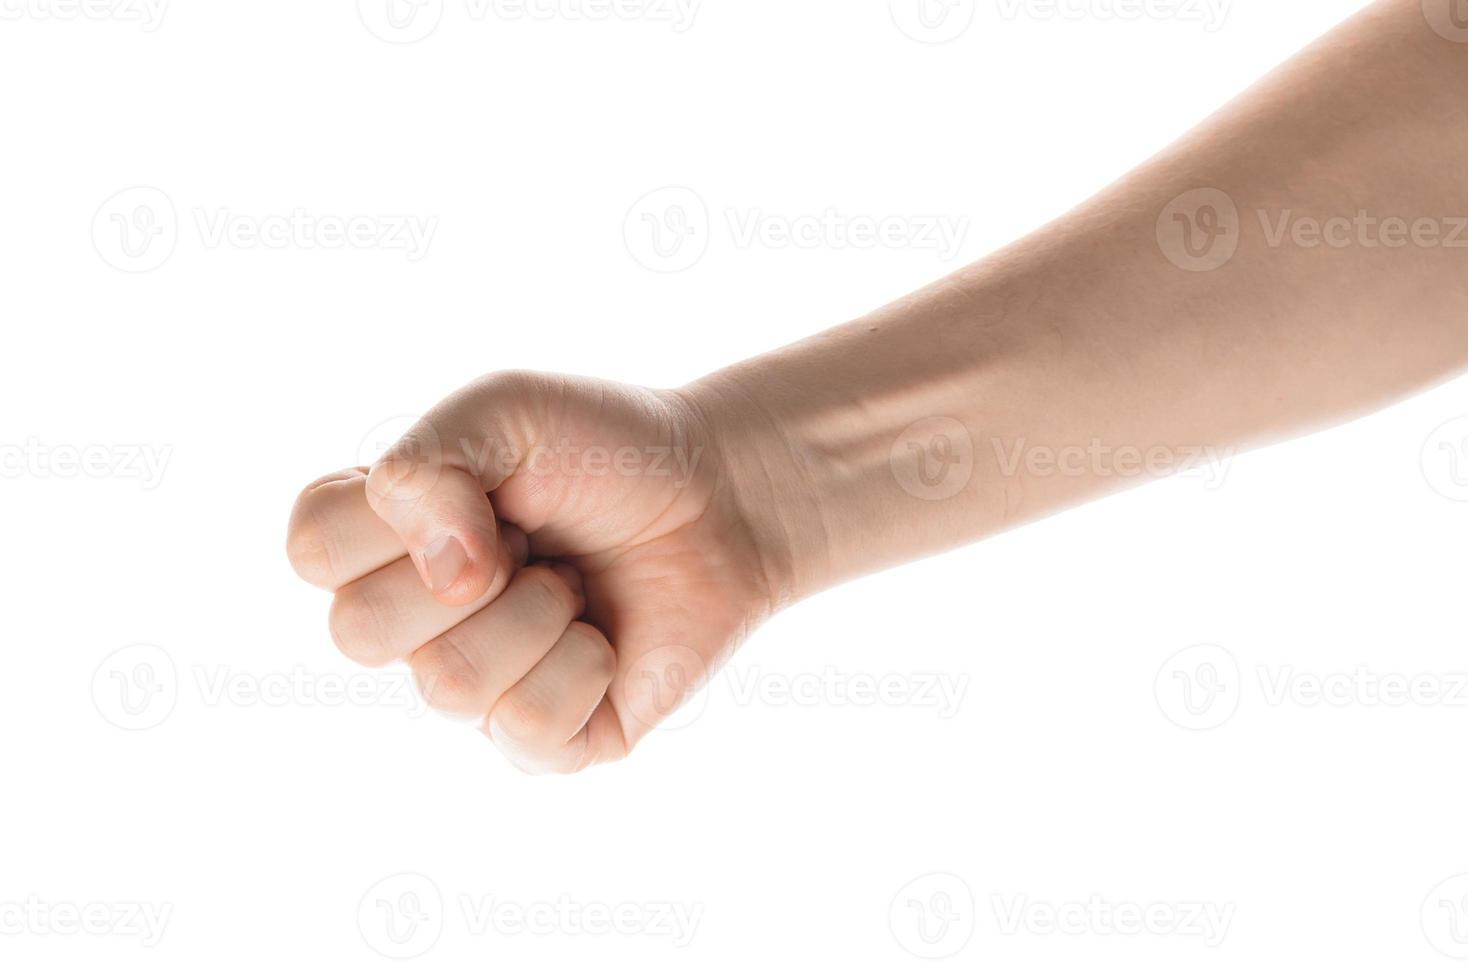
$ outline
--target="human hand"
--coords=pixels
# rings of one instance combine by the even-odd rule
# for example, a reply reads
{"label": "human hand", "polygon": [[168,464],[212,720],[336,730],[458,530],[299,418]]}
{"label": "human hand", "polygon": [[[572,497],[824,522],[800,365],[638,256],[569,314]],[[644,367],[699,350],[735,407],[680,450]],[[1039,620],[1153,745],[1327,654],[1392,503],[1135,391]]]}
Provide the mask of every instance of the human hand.
{"label": "human hand", "polygon": [[570,377],[508,373],[486,376],[452,395],[427,414],[374,467],[336,472],[309,485],[298,497],[290,522],[287,553],[301,578],[336,593],[330,612],[330,633],[346,656],[371,668],[406,659],[428,703],[446,714],[475,721],[511,761],[523,770],[568,772],[620,758],[706,679],[778,604],[778,589],[771,576],[771,529],[750,514],[727,475],[728,438],[717,437],[696,403],[687,396]]}

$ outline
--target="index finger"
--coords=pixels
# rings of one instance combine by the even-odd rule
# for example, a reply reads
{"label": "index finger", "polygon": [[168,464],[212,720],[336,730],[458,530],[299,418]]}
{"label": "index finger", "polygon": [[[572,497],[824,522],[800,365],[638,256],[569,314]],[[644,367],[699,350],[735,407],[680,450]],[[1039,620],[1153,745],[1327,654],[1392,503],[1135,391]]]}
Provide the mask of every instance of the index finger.
{"label": "index finger", "polygon": [[377,515],[369,504],[365,490],[367,475],[365,468],[352,468],[329,474],[311,483],[299,494],[291,515],[287,537],[287,553],[293,568],[303,580],[329,591],[334,591],[405,556],[407,552],[399,536]]}

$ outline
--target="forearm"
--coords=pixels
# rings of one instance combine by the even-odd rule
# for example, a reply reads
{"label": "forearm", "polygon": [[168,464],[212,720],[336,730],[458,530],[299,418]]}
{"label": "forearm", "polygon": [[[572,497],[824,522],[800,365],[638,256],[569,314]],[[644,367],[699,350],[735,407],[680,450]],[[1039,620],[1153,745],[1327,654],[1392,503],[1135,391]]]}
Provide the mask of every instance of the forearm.
{"label": "forearm", "polygon": [[[1451,43],[1429,29],[1417,0],[1386,0],[1344,25],[1172,147],[1067,216],[991,258],[865,318],[696,382],[687,391],[750,451],[726,460],[747,501],[772,522],[769,545],[783,602],[861,573],[963,543],[1156,474],[1158,461],[1189,461],[1198,447],[1224,452],[1358,415],[1459,371],[1468,360],[1468,236],[1451,218],[1468,215],[1468,44]],[[1191,255],[1170,235],[1198,218],[1197,205],[1231,200],[1239,242]],[[1336,220],[1330,242],[1309,246],[1316,236],[1302,219]],[[1206,187],[1226,193],[1195,197],[1172,209],[1177,196]],[[931,450],[928,471],[913,474],[924,449]]]}

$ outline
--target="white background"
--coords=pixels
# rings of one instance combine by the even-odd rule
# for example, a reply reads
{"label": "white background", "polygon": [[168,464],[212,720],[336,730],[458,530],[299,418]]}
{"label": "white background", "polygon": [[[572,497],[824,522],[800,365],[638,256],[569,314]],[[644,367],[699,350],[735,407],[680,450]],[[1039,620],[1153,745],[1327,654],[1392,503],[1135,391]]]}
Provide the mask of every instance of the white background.
{"label": "white background", "polygon": [[[885,0],[705,0],[688,30],[652,16],[527,18],[445,0],[435,31],[413,44],[392,44],[374,3],[172,3],[149,31],[120,2],[95,20],[34,0],[5,0],[0,28],[5,353],[0,398],[7,673],[0,687],[0,973],[14,977],[405,976],[789,976],[815,968],[854,975],[960,977],[1461,976],[1468,911],[1448,912],[1468,871],[1463,764],[1463,547],[1468,541],[1468,422],[1468,381],[1450,385],[1360,423],[1233,461],[1219,486],[1187,475],[809,601],[763,628],[677,730],[652,736],[627,762],[566,779],[521,777],[474,732],[416,713],[394,674],[345,700],[328,687],[362,677],[328,641],[325,596],[294,580],[283,555],[284,520],[301,484],[361,458],[363,444],[483,371],[524,366],[669,386],[867,311],[1050,220],[1162,146],[1360,4],[1234,0],[1218,28],[1173,16],[1046,18],[1040,4],[959,3],[941,34],[972,13],[968,30],[941,46],[909,38]],[[752,208],[765,218],[968,219],[957,250],[740,242]],[[211,236],[222,216],[238,231],[298,212],[312,220],[412,216],[434,225],[426,252]],[[691,268],[660,273],[635,202],[669,185],[693,190]],[[1166,926],[1119,935],[1093,909],[1141,907],[1157,914],[1229,916],[1223,936]],[[1445,696],[1374,705],[1353,678],[1360,667],[1447,685]],[[1340,678],[1333,705],[1275,691],[1280,678]],[[1212,707],[1181,702],[1179,672],[1225,685]],[[116,219],[148,218],[162,231],[128,258]],[[876,679],[905,694],[872,705],[842,685]],[[133,905],[167,916],[161,936],[128,926]],[[98,916],[95,935],[63,935],[68,908]],[[625,926],[593,936],[581,916],[609,908]],[[924,693],[935,678],[963,692],[950,713]],[[128,464],[132,446],[168,456],[160,472]],[[418,931],[384,931],[418,900]],[[1051,934],[1043,915],[1093,903]],[[66,453],[90,449],[90,474],[71,474]],[[516,909],[540,923],[516,935]]]}

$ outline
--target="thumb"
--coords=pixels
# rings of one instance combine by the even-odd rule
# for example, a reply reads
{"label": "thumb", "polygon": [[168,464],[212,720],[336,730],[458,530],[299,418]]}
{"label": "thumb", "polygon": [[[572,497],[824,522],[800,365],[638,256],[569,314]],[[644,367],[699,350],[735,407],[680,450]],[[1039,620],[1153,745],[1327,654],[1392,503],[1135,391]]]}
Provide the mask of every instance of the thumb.
{"label": "thumb", "polygon": [[508,581],[507,570],[499,567],[503,559],[496,516],[488,495],[515,471],[525,439],[504,421],[523,415],[524,405],[504,404],[505,398],[487,398],[482,386],[470,386],[446,400],[421,419],[371,467],[365,486],[370,507],[397,533],[429,591],[445,605],[464,605],[480,599],[496,581]]}

